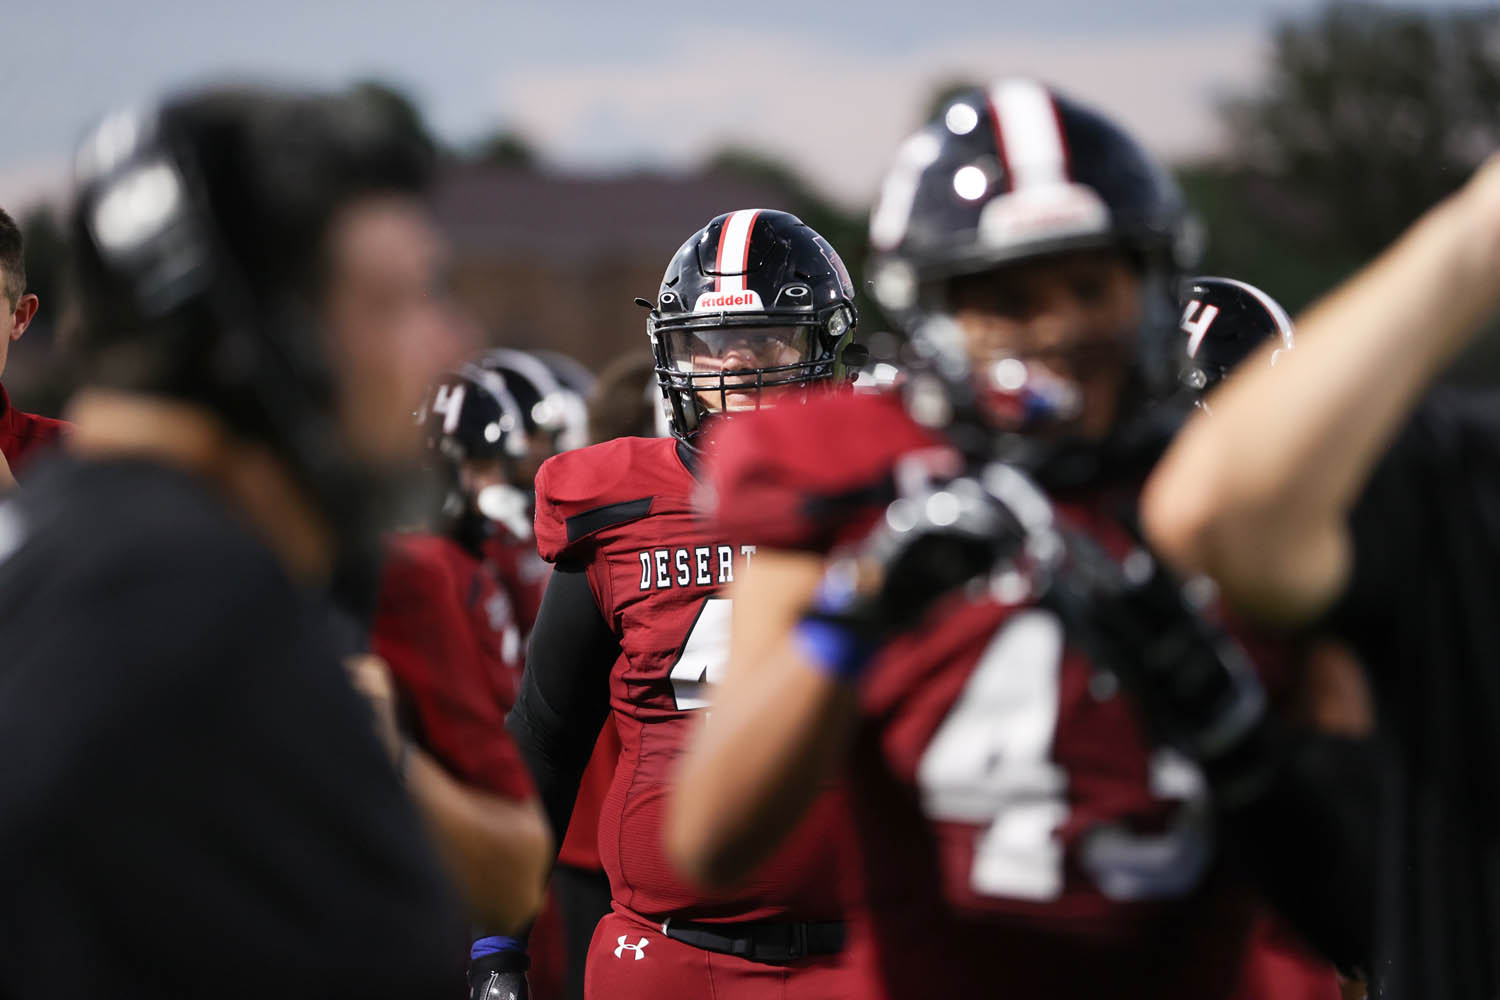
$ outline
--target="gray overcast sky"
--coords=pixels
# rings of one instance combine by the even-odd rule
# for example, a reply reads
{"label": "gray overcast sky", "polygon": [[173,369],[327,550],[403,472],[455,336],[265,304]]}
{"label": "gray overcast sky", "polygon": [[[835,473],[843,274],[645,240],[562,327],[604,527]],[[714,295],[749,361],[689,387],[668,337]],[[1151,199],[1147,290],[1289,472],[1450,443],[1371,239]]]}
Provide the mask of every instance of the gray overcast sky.
{"label": "gray overcast sky", "polygon": [[331,85],[366,76],[387,78],[410,92],[445,139],[463,143],[502,125],[526,132],[550,160],[571,169],[617,169],[633,165],[685,166],[727,141],[753,146],[793,161],[826,190],[853,205],[870,194],[889,149],[913,123],[934,82],[1034,71],[1117,116],[1164,155],[1181,157],[1212,150],[1219,141],[1212,115],[1214,97],[1254,84],[1275,16],[1316,9],[1317,0],[1137,0],[1106,5],[1099,0],[870,0],[836,3],[784,0],[715,4],[662,0],[533,3],[468,0],[333,2],[290,0],[220,3],[209,0],[36,0],[8,5],[3,17],[8,44],[0,68],[4,141],[0,148],[0,204],[24,201],[65,187],[67,154],[83,129],[103,111],[195,80],[245,75]]}

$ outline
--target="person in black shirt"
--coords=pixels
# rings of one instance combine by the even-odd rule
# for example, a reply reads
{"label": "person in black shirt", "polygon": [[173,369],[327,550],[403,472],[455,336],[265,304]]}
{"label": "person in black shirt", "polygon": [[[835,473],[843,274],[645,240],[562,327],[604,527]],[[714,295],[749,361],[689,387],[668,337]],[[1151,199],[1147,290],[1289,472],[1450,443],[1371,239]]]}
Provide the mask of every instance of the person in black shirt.
{"label": "person in black shirt", "polygon": [[1492,391],[1464,398],[1447,392],[1424,395],[1433,380],[1500,305],[1500,157],[1418,222],[1380,258],[1298,320],[1298,348],[1275,368],[1252,363],[1213,397],[1213,418],[1192,420],[1154,474],[1143,501],[1144,525],[1157,550],[1180,570],[1208,572],[1237,607],[1264,620],[1343,635],[1370,670],[1383,742],[1382,814],[1376,842],[1372,982],[1376,996],[1476,1000],[1500,996],[1500,810],[1493,788],[1500,764],[1500,400]]}
{"label": "person in black shirt", "polygon": [[236,90],[182,96],[148,114],[109,118],[80,150],[73,234],[79,302],[72,455],[37,467],[34,485],[0,505],[0,906],[0,997],[113,996],[429,997],[461,991],[463,923],[424,821],[457,871],[475,819],[439,767],[395,738],[388,712],[381,736],[340,662],[327,593],[330,580],[361,581],[375,502],[421,448],[410,414],[425,385],[463,350],[433,281],[443,256],[420,202],[429,151],[367,99]]}

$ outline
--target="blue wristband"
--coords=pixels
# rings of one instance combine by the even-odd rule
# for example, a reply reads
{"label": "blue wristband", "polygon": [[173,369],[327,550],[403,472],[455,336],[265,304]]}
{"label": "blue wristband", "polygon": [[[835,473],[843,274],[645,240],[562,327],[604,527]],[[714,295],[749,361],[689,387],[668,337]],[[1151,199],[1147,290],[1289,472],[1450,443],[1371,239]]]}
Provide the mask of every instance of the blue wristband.
{"label": "blue wristband", "polygon": [[837,681],[852,682],[859,676],[878,648],[877,644],[857,634],[849,628],[823,619],[803,618],[795,627],[794,634],[799,645],[813,667]]}
{"label": "blue wristband", "polygon": [[526,942],[523,938],[496,935],[478,939],[471,944],[471,961],[486,955],[507,951],[526,952]]}

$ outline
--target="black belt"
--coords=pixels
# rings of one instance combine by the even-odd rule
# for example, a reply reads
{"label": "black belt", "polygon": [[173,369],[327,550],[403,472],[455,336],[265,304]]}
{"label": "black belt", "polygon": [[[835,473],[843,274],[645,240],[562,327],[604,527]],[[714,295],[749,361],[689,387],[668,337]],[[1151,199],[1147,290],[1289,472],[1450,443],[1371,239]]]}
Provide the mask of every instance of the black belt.
{"label": "black belt", "polygon": [[765,963],[782,963],[795,961],[805,957],[837,954],[843,949],[845,940],[845,923],[837,921],[815,922],[757,922],[710,924],[668,919],[662,926],[663,933],[668,937],[701,949]]}

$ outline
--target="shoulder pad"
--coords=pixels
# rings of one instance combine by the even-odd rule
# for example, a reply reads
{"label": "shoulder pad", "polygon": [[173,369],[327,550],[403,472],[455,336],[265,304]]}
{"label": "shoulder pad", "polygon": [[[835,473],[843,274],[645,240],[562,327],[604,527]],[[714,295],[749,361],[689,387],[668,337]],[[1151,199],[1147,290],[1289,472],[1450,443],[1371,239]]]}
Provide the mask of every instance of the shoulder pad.
{"label": "shoulder pad", "polygon": [[580,544],[601,530],[642,518],[668,504],[675,507],[689,502],[695,484],[677,456],[674,438],[619,438],[563,453],[546,460],[537,474],[535,528],[538,554],[552,563],[580,553]]}
{"label": "shoulder pad", "polygon": [[800,405],[781,406],[734,420],[719,438],[713,458],[710,496],[719,528],[736,538],[773,548],[825,551],[852,530],[859,530],[890,501],[892,473],[901,457],[915,450],[940,446],[944,443],[910,419],[896,396],[840,394]]}

